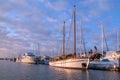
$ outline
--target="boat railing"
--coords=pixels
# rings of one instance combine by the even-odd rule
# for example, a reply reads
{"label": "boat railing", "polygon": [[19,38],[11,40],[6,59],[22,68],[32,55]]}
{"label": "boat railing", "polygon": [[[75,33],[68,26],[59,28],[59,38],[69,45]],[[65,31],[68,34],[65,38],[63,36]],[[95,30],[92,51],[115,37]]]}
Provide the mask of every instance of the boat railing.
{"label": "boat railing", "polygon": [[93,59],[95,60],[91,59],[90,58],[90,62],[100,62],[100,59]]}

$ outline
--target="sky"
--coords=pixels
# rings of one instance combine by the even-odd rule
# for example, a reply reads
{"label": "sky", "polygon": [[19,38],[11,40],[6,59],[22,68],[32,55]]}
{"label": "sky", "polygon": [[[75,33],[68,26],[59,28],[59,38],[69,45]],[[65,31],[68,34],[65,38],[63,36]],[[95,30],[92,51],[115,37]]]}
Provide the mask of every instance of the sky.
{"label": "sky", "polygon": [[[79,53],[80,49],[83,45],[79,43],[81,39],[80,34],[80,27],[82,26],[83,37],[85,44],[86,49],[87,51],[90,49],[94,49],[94,46],[96,46],[100,52],[101,48],[101,41],[102,43],[101,36],[101,26],[105,27],[104,28],[104,32],[105,36],[108,46],[109,50],[116,50],[117,44],[117,40],[120,44],[120,39],[117,39],[116,36],[117,32],[120,32],[120,22],[119,24],[120,18],[120,4],[119,6],[120,0],[0,0],[0,57],[15,57],[23,54],[26,52],[33,52],[37,55],[47,55],[52,56],[57,55],[61,55],[62,51],[62,34],[63,24],[64,20],[66,22],[65,26],[66,34],[66,53],[70,53],[73,52],[73,15],[73,6],[76,5],[76,13],[77,21],[76,19],[77,27],[77,53]],[[105,41],[104,43],[104,50],[106,50]],[[39,49],[39,53],[37,53],[38,51]]]}

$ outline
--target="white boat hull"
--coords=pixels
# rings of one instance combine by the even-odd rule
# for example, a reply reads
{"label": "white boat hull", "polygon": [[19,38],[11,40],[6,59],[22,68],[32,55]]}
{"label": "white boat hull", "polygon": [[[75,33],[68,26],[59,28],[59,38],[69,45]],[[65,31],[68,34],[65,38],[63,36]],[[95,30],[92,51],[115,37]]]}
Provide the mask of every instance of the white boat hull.
{"label": "white boat hull", "polygon": [[37,61],[33,58],[28,57],[24,58],[23,58],[19,61],[23,63],[28,63],[35,64],[36,62]]}
{"label": "white boat hull", "polygon": [[87,69],[88,68],[89,60],[90,59],[65,59],[67,60],[54,61],[49,62],[49,65],[52,66],[56,67],[67,68],[80,69]]}
{"label": "white boat hull", "polygon": [[25,63],[29,63],[34,64],[38,61],[37,60],[36,56],[32,53],[25,53],[20,59],[19,57],[19,62]]}
{"label": "white boat hull", "polygon": [[92,69],[105,70],[110,70],[118,68],[117,67],[117,65],[112,62],[93,62],[89,64],[89,68]]}

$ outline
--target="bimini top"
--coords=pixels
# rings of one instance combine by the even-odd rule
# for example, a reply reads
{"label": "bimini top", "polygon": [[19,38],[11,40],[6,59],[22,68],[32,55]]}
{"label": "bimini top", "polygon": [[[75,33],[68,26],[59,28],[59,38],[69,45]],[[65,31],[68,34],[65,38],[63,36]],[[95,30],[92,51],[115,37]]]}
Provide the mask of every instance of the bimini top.
{"label": "bimini top", "polygon": [[24,56],[35,56],[33,53],[29,52],[24,54],[26,55]]}

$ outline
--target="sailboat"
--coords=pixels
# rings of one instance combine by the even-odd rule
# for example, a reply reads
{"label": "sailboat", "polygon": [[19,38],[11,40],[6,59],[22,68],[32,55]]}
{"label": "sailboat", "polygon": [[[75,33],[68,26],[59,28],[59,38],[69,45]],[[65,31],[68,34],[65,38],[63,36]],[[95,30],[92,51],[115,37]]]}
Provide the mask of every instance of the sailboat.
{"label": "sailboat", "polygon": [[[106,55],[104,55],[103,46],[104,48],[103,40],[104,42],[103,38],[105,37],[104,33],[104,29],[102,25],[101,28],[102,26],[102,56],[100,60],[94,60],[89,63],[89,69],[93,69],[102,70],[119,70],[120,68],[120,51],[108,51],[104,54]],[[108,49],[108,48],[107,46],[107,51]]]}
{"label": "sailboat", "polygon": [[75,5],[73,10],[74,20],[74,53],[72,54],[65,55],[65,23],[64,21],[63,30],[63,47],[62,56],[56,57],[51,61],[49,63],[50,66],[58,67],[63,68],[80,69],[87,69],[88,67],[89,62],[89,58],[84,56],[82,57],[76,57],[76,9]]}

